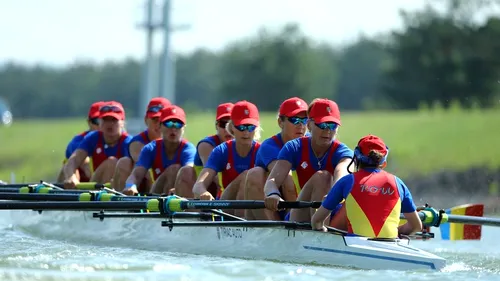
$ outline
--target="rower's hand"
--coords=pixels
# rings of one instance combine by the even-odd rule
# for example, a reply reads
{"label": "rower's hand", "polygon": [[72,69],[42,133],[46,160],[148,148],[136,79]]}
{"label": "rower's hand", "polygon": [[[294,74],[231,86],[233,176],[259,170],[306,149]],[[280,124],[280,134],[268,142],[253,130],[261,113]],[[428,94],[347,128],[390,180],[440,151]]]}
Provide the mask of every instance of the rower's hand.
{"label": "rower's hand", "polygon": [[215,199],[210,192],[207,191],[201,194],[200,195],[200,200],[215,200]]}
{"label": "rower's hand", "polygon": [[324,225],[318,228],[313,229],[316,231],[324,232],[328,232],[328,230]]}
{"label": "rower's hand", "polygon": [[72,175],[72,176],[64,181],[63,184],[64,189],[75,189],[76,187],[80,182],[75,174]]}
{"label": "rower's hand", "polygon": [[278,211],[278,205],[280,201],[284,201],[281,197],[276,194],[272,194],[271,196],[267,196],[264,200],[265,205],[266,209],[273,211]]}
{"label": "rower's hand", "polygon": [[138,194],[137,186],[134,184],[126,184],[126,188],[121,192],[126,195],[130,195],[134,196]]}

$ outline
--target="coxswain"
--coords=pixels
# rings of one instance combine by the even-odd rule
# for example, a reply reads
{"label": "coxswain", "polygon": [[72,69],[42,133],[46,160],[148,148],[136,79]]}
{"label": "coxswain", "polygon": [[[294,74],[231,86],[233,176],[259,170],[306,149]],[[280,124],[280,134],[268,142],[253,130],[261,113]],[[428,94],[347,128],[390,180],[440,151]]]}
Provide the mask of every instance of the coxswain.
{"label": "coxswain", "polygon": [[[259,118],[259,112],[257,108],[253,103],[244,100],[235,103],[231,112],[230,120],[227,125],[227,130],[234,138],[221,144],[214,148],[209,157],[206,165],[200,173],[192,190],[194,197],[203,200],[214,200],[215,198],[223,200],[242,200],[244,197],[244,188],[245,180],[248,170],[255,166],[256,155],[260,146],[259,140],[261,128]],[[215,196],[207,190],[209,186],[214,180],[219,172],[221,173],[222,181],[222,185]],[[235,214],[241,217],[244,215],[243,210],[236,210]],[[229,209],[227,213],[233,213]]]}
{"label": "coxswain", "polygon": [[[337,225],[347,225],[347,233],[374,238],[396,238],[401,234],[410,235],[422,229],[422,223],[419,217],[410,191],[402,180],[396,176],[383,170],[386,166],[389,149],[381,138],[373,135],[369,135],[362,138],[355,149],[353,162],[357,168],[355,172],[340,179],[335,183],[323,202],[321,206],[313,216],[311,222],[313,229],[327,231],[324,222],[328,217],[332,217],[332,221],[338,220]],[[343,199],[344,201],[346,215],[333,212]],[[400,216],[402,212],[407,222],[400,226]]]}
{"label": "coxswain", "polygon": [[[73,153],[78,147],[79,144],[88,133],[99,129],[99,110],[101,105],[104,101],[99,101],[92,104],[89,110],[87,117],[87,121],[88,129],[85,131],[73,137],[71,141],[67,145],[65,153],[65,159],[63,160],[63,164],[60,170],[58,177],[57,182],[64,182],[64,174],[63,169],[68,160]],[[77,172],[77,176],[80,182],[89,182],[91,175],[90,161],[89,157],[86,157],[83,164],[78,168]]]}
{"label": "coxswain", "polygon": [[[186,116],[184,110],[180,107],[172,105],[162,109],[160,120],[161,124],[161,139],[157,139],[149,143],[143,147],[135,164],[134,168],[125,183],[125,187],[122,192],[129,195],[135,195],[139,193],[147,193],[148,191],[139,189],[140,184],[150,169],[153,175],[154,183],[149,193],[165,194],[169,194],[174,190],[175,184],[179,170],[183,167],[188,166],[192,167],[194,164],[194,157],[196,153],[196,147],[184,138],[186,123]],[[194,175],[191,175],[192,180],[191,185],[194,184]]]}
{"label": "coxswain", "polygon": [[[348,166],[353,156],[353,151],[337,139],[338,131],[341,124],[339,107],[334,101],[326,99],[314,99],[308,107],[308,129],[311,135],[288,141],[281,150],[278,156],[278,160],[271,171],[266,181],[264,189],[266,195],[265,202],[266,208],[272,211],[278,211],[277,207],[283,196],[278,188],[283,184],[291,169],[295,169],[298,177],[299,184],[301,189],[297,201],[322,201],[324,196],[328,193],[331,187],[339,179],[348,174]],[[293,209],[285,216],[285,220],[301,222],[309,222],[315,211],[312,207],[308,209]]]}
{"label": "coxswain", "polygon": [[[131,139],[127,155],[118,160],[112,182],[112,189],[121,190],[124,188],[126,180],[130,174],[134,166],[137,161],[141,150],[145,145],[154,140],[161,138],[160,125],[161,110],[171,105],[170,101],[168,99],[161,97],[155,97],[150,100],[147,107],[144,120],[147,129],[136,135]],[[139,189],[150,191],[152,184],[152,176],[148,173],[141,184]]]}
{"label": "coxswain", "polygon": [[127,134],[125,130],[125,112],[121,103],[114,101],[109,101],[101,104],[99,120],[99,130],[91,132],[87,134],[69,159],[64,168],[65,179],[64,184],[65,188],[73,189],[80,182],[77,174],[77,170],[84,162],[86,157],[90,157],[91,165],[93,172],[90,182],[107,183],[111,181],[118,160],[125,155],[129,144],[132,137]]}
{"label": "coxswain", "polygon": [[[279,109],[278,118],[277,122],[280,128],[280,132],[263,141],[256,156],[256,167],[252,168],[248,172],[245,188],[245,200],[264,200],[265,196],[264,191],[265,182],[270,171],[272,170],[278,159],[278,155],[282,147],[290,140],[302,137],[306,134],[307,128],[307,112],[308,106],[305,101],[297,97],[292,97],[282,102]],[[295,201],[300,191],[297,176],[295,170],[292,170],[279,188],[281,194],[286,201]],[[245,211],[247,219],[263,220],[267,219],[274,220],[283,220],[287,211],[273,212],[263,209],[250,209]]]}

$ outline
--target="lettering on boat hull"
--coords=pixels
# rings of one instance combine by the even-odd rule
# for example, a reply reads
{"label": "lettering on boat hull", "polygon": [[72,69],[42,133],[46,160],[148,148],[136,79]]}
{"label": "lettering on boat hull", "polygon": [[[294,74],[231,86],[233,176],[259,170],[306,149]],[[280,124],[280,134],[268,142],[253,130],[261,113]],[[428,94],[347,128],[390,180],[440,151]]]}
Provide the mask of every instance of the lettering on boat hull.
{"label": "lettering on boat hull", "polygon": [[219,240],[224,239],[242,239],[243,237],[243,233],[248,231],[246,230],[248,230],[246,227],[242,228],[219,227],[217,227],[217,236]]}

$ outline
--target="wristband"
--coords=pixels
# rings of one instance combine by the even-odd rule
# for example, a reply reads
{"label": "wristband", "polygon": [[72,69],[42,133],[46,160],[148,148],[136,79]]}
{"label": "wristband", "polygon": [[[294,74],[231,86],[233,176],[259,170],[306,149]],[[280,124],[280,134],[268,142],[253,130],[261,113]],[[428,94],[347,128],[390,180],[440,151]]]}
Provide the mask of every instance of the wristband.
{"label": "wristband", "polygon": [[267,193],[267,197],[271,196],[272,195],[278,195],[279,197],[283,196],[278,192],[272,192],[268,194]]}

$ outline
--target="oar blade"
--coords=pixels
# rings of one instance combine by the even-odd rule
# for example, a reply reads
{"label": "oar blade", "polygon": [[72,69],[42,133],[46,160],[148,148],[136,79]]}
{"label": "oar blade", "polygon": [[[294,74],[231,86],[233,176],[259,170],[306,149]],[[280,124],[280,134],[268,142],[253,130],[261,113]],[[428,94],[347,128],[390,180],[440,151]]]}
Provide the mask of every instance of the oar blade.
{"label": "oar blade", "polygon": [[[457,223],[453,223],[450,219],[450,223],[441,224],[440,226],[441,238],[444,240],[480,240],[482,232],[482,225],[476,225]],[[484,204],[463,204],[465,205],[455,206],[444,211],[450,215],[470,216],[479,217],[483,217],[484,213]]]}

